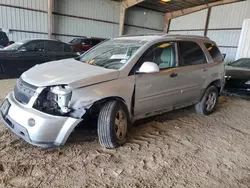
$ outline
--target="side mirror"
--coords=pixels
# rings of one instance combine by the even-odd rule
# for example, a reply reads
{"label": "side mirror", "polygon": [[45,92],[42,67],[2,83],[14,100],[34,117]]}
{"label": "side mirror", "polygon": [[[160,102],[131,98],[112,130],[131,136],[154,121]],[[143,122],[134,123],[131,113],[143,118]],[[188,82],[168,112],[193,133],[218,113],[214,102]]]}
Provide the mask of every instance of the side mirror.
{"label": "side mirror", "polygon": [[160,71],[159,67],[156,63],[150,62],[144,62],[137,73],[155,73]]}
{"label": "side mirror", "polygon": [[26,52],[27,51],[26,47],[21,47],[21,49],[20,47],[18,51],[21,52]]}

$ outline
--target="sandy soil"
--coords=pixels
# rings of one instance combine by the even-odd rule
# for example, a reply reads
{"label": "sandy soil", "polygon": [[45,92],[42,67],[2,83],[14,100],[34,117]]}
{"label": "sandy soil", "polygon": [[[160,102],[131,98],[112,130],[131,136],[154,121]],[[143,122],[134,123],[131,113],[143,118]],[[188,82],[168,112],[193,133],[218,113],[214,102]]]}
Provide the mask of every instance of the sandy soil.
{"label": "sandy soil", "polygon": [[[16,137],[1,124],[0,129],[0,187],[26,187],[31,188],[44,187],[48,188],[57,187],[70,187],[74,188],[83,187],[167,187],[175,188],[192,187],[202,187],[220,188],[225,187],[240,188],[250,187],[250,118],[250,101],[228,97],[221,97],[218,110],[212,115],[207,118],[196,114],[193,108],[188,108],[145,120],[137,123],[129,137],[127,145],[114,150],[103,149],[99,146],[96,134],[80,134],[80,139],[74,136],[63,148],[49,149],[42,149],[31,146]],[[2,99],[13,86],[14,80],[0,81],[0,98]]]}

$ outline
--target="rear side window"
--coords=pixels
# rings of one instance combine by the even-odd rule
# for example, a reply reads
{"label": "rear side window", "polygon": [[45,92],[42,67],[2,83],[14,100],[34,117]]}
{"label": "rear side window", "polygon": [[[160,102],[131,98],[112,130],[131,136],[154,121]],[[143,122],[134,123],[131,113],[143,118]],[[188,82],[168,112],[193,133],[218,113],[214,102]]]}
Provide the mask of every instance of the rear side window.
{"label": "rear side window", "polygon": [[64,50],[64,44],[60,42],[54,41],[48,41],[48,45],[47,49],[48,47],[48,52],[63,52]]}
{"label": "rear side window", "polygon": [[213,59],[214,62],[218,62],[223,61],[223,56],[222,56],[220,51],[216,45],[215,43],[205,43],[205,45],[208,51]]}
{"label": "rear side window", "polygon": [[203,64],[207,63],[204,53],[200,47],[196,42],[186,41],[181,41],[177,44],[179,44],[179,60],[180,66],[184,66],[195,65]]}

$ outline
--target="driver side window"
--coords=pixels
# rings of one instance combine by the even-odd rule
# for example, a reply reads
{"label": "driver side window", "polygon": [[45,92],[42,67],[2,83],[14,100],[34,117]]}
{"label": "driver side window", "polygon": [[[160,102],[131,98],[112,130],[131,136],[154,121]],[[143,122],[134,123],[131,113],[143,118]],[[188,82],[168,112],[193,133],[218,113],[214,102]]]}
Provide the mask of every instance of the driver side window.
{"label": "driver side window", "polygon": [[35,43],[33,42],[29,43],[28,44],[24,46],[27,52],[33,52],[34,51]]}
{"label": "driver side window", "polygon": [[160,70],[171,68],[175,67],[176,63],[175,62],[175,43],[173,42],[163,42],[155,45],[154,45],[148,49],[142,59],[142,62],[151,62],[155,63],[159,66]]}
{"label": "driver side window", "polygon": [[24,46],[27,52],[44,52],[44,41],[38,41],[34,42],[31,42]]}

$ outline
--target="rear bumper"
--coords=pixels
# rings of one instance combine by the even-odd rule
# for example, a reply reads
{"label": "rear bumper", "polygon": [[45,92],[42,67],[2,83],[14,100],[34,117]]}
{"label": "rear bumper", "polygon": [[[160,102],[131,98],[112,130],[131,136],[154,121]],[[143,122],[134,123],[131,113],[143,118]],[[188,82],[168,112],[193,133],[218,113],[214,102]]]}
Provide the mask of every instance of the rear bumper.
{"label": "rear bumper", "polygon": [[[76,119],[69,117],[52,116],[28,107],[16,101],[12,92],[8,95],[6,99],[10,104],[8,111],[4,116],[1,110],[1,115],[4,123],[6,127],[7,127],[14,133],[23,139],[27,142],[33,145],[41,147],[50,147],[63,145],[66,141],[71,133],[81,120],[82,119]],[[30,126],[30,119],[32,119],[35,124],[34,126]]]}

